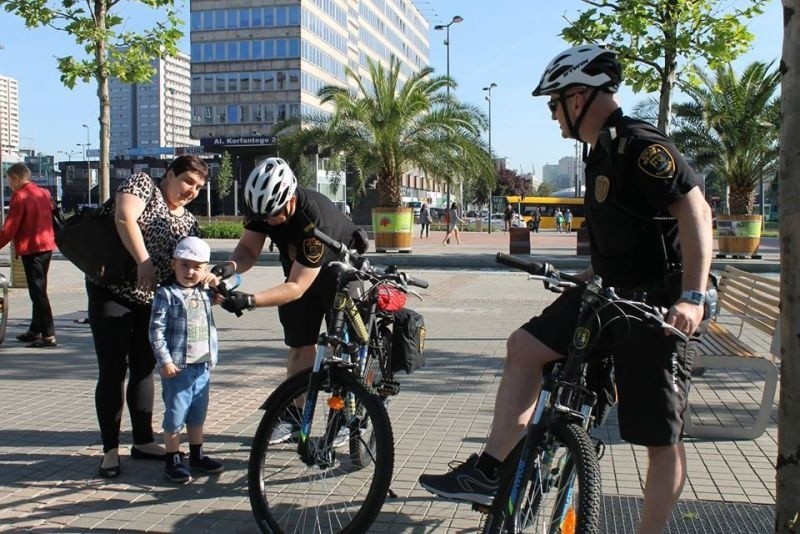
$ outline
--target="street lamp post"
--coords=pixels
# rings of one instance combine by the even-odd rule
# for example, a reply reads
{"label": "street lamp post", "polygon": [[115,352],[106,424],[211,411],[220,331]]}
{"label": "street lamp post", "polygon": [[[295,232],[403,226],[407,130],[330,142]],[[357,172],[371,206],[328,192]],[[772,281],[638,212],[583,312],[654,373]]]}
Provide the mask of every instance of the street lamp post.
{"label": "street lamp post", "polygon": [[[498,87],[496,83],[492,82],[489,86],[483,87],[483,91],[487,91],[488,95],[484,97],[488,103],[488,143],[489,153],[493,171],[494,173],[494,160],[492,152],[492,115],[491,111],[492,103],[491,92],[494,87]],[[488,233],[491,234],[492,208],[492,193],[491,185],[489,186],[488,205]]]}
{"label": "street lamp post", "polygon": [[[450,75],[450,54],[449,50],[450,42],[450,26],[456,23],[460,23],[464,20],[462,16],[456,15],[452,19],[448,24],[442,25],[435,25],[434,30],[446,30],[446,37],[444,41],[444,44],[446,48],[446,74],[449,79]],[[450,210],[450,184],[448,180],[447,184],[446,199],[446,204],[445,209]],[[448,84],[447,91],[448,97],[450,93],[450,87]]]}
{"label": "street lamp post", "polygon": [[91,205],[91,189],[92,185],[91,172],[91,166],[88,155],[88,151],[90,144],[90,133],[89,126],[85,124],[81,125],[86,128],[87,134],[87,140],[85,153],[86,157],[87,165],[87,198],[88,200],[87,205]]}

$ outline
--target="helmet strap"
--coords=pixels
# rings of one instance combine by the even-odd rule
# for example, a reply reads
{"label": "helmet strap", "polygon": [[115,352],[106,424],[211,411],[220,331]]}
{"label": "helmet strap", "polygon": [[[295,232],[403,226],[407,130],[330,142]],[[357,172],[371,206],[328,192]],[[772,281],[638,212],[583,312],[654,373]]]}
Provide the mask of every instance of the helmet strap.
{"label": "helmet strap", "polygon": [[574,125],[567,110],[567,103],[564,91],[559,96],[567,125],[572,138],[583,143],[586,143],[580,136],[579,130],[585,116],[592,103],[602,88],[594,87],[586,100],[586,102],[581,112],[576,119]]}

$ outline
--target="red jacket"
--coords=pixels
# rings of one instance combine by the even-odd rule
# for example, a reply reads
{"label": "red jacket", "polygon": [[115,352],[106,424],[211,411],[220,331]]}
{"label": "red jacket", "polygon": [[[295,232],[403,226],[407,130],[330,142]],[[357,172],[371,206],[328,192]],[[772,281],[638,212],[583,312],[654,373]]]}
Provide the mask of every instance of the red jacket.
{"label": "red jacket", "polygon": [[52,214],[53,206],[49,192],[33,183],[28,182],[12,194],[8,213],[0,235],[0,248],[5,247],[13,238],[16,256],[52,251],[56,248],[52,223]]}

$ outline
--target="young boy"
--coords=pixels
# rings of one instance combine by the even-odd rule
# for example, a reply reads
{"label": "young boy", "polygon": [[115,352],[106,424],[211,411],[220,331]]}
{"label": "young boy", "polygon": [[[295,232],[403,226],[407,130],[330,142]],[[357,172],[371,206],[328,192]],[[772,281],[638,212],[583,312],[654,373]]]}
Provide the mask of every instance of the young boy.
{"label": "young boy", "polygon": [[190,449],[190,468],[208,473],[220,473],[224,469],[222,464],[206,456],[203,451],[203,427],[209,401],[210,370],[217,362],[217,334],[211,311],[212,300],[206,285],[216,285],[217,278],[209,272],[210,247],[201,238],[190,236],[179,241],[173,254],[172,265],[175,275],[175,283],[158,288],[153,303],[149,331],[149,335],[162,379],[162,393],[165,409],[163,424],[166,459],[165,475],[175,483],[188,483],[191,479],[191,473],[182,462],[179,450],[181,428],[186,425]]}

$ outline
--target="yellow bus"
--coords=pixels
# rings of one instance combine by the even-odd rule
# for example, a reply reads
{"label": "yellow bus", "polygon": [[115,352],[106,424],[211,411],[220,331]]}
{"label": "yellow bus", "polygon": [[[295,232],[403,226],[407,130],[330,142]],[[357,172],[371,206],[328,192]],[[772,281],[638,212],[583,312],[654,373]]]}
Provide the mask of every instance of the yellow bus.
{"label": "yellow bus", "polygon": [[[533,230],[534,226],[532,215],[537,207],[541,216],[539,229],[556,229],[555,214],[557,209],[564,213],[568,208],[573,216],[571,228],[576,231],[584,221],[584,197],[559,197],[507,196],[506,200],[521,217],[528,229]],[[561,228],[566,231],[566,223]]]}

